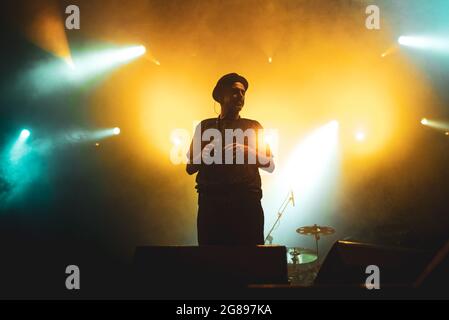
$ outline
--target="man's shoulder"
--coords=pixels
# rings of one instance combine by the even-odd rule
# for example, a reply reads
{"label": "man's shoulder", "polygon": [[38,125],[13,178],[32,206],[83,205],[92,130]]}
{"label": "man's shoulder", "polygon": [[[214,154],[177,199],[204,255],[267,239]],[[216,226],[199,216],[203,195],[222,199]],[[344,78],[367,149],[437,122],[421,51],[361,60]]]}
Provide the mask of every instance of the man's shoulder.
{"label": "man's shoulder", "polygon": [[206,119],[201,120],[199,124],[197,125],[200,126],[204,129],[204,128],[208,128],[216,126],[217,118],[208,118]]}
{"label": "man's shoulder", "polygon": [[209,118],[201,120],[201,124],[205,124],[216,123],[217,119],[218,118]]}
{"label": "man's shoulder", "polygon": [[[263,128],[261,124],[256,120],[251,119],[247,118],[241,118],[239,119],[244,125],[242,126],[249,128]],[[200,124],[202,128],[204,128],[215,127],[217,123],[217,118],[206,118],[208,119],[201,120]]]}
{"label": "man's shoulder", "polygon": [[262,125],[256,120],[251,119],[247,118],[241,118],[242,121],[246,122],[248,127],[257,128],[262,128]]}

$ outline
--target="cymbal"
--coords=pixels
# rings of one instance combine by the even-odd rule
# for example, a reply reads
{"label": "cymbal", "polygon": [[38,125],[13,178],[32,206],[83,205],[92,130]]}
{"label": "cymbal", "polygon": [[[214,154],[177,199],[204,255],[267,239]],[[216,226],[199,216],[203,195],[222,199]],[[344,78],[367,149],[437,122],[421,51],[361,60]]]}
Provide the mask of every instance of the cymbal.
{"label": "cymbal", "polygon": [[335,233],[335,229],[331,227],[314,225],[315,226],[307,226],[301,227],[296,230],[297,233],[304,235],[330,235],[334,233]]}

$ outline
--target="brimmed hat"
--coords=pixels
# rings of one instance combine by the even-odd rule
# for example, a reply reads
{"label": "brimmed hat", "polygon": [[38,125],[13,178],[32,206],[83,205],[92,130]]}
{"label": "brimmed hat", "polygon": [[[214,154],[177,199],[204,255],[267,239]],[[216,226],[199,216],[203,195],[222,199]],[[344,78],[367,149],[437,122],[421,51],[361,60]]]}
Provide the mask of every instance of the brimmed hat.
{"label": "brimmed hat", "polygon": [[212,95],[214,100],[220,103],[221,97],[222,97],[223,89],[227,87],[232,85],[233,83],[238,82],[242,83],[245,87],[245,90],[247,90],[249,85],[247,80],[242,76],[236,73],[230,73],[221,77],[218,81],[213,91]]}

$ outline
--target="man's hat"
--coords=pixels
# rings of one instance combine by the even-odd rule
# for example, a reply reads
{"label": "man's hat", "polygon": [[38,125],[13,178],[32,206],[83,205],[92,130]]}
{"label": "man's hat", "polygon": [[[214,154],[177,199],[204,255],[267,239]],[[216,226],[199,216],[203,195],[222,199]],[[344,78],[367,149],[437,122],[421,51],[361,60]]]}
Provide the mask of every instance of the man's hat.
{"label": "man's hat", "polygon": [[233,83],[238,82],[242,83],[245,87],[245,90],[247,90],[249,85],[247,80],[242,76],[236,73],[230,73],[221,77],[218,81],[213,91],[212,95],[214,100],[220,103],[220,101],[222,97],[223,89],[227,87],[232,85]]}

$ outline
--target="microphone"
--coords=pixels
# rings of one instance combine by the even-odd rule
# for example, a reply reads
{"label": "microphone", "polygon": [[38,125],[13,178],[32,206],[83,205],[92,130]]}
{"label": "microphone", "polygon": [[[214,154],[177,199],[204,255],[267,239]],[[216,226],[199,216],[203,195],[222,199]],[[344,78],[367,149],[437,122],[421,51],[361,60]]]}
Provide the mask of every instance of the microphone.
{"label": "microphone", "polygon": [[291,190],[291,195],[290,199],[291,197],[293,208],[295,206],[294,195],[293,190]]}

